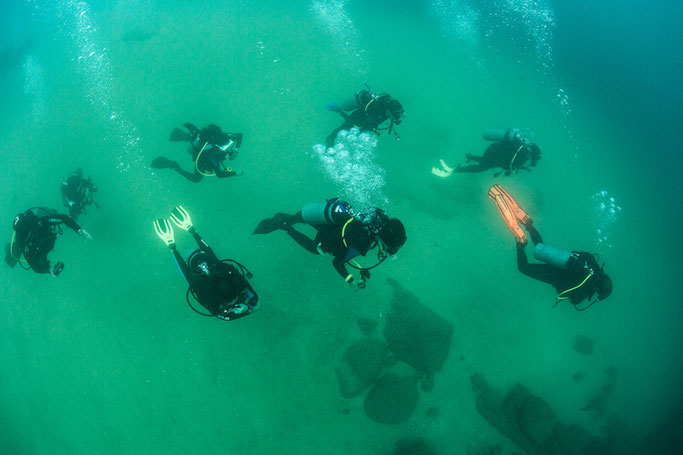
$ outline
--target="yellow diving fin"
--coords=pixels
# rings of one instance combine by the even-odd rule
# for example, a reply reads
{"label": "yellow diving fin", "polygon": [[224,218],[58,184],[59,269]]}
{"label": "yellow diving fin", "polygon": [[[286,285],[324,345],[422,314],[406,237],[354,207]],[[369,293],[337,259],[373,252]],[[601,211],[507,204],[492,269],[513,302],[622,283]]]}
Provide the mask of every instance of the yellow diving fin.
{"label": "yellow diving fin", "polygon": [[153,222],[157,236],[169,246],[175,243],[174,234],[173,228],[169,221],[165,219],[158,219]]}
{"label": "yellow diving fin", "polygon": [[178,206],[173,209],[170,215],[171,219],[176,226],[187,231],[193,227],[190,215],[182,206]]}
{"label": "yellow diving fin", "polygon": [[443,159],[440,159],[441,168],[439,168],[433,167],[431,172],[435,175],[442,178],[445,178],[450,176],[454,170],[454,168],[449,167],[445,162]]}

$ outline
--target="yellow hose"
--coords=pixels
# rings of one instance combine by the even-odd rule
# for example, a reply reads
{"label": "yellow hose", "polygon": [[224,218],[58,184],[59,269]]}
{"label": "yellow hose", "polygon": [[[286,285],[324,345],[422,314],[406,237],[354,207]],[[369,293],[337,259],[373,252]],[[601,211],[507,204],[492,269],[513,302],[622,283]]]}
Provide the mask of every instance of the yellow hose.
{"label": "yellow hose", "polygon": [[571,288],[561,292],[562,293],[558,294],[557,300],[562,300],[570,298],[565,296],[564,295],[579,288],[585,284],[592,275],[593,277],[593,272],[591,271],[581,283]]}

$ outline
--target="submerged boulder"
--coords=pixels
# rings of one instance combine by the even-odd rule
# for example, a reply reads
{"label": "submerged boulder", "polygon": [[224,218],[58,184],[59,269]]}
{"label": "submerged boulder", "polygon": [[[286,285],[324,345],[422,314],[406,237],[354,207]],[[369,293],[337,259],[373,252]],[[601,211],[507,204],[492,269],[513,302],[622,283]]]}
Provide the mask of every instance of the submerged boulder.
{"label": "submerged boulder", "polygon": [[608,403],[616,384],[617,378],[617,372],[615,366],[610,366],[605,370],[606,376],[606,380],[595,395],[591,397],[587,403],[581,410],[593,413],[598,417],[603,418],[608,407]]}
{"label": "submerged boulder", "polygon": [[380,340],[369,338],[364,338],[353,343],[348,347],[344,354],[342,365],[337,368],[336,372],[340,387],[340,393],[343,397],[348,398],[354,397],[373,384],[379,375],[383,366],[387,350],[386,344]]}
{"label": "submerged boulder", "polygon": [[574,349],[575,351],[585,355],[589,355],[592,354],[594,347],[594,340],[584,335],[577,335],[574,339]]}
{"label": "submerged boulder", "polygon": [[376,328],[378,324],[376,320],[368,318],[360,318],[356,320],[360,330],[364,335],[368,336],[372,334]]}
{"label": "submerged boulder", "polygon": [[453,324],[420,303],[415,295],[407,291],[397,281],[389,279],[389,283],[394,287],[394,295],[387,318],[384,334],[390,350],[395,354],[397,358],[409,364],[418,370],[429,375],[440,371],[449,352],[452,334],[454,329]]}
{"label": "submerged boulder", "polygon": [[417,381],[415,377],[401,377],[394,373],[387,373],[380,377],[376,384],[370,391],[367,396],[364,404],[364,408],[367,416],[378,423],[397,424],[407,421],[417,407],[418,393]]}
{"label": "submerged boulder", "polygon": [[491,425],[508,438],[529,455],[613,455],[607,441],[590,433],[583,427],[576,425],[568,425],[559,421],[546,401],[531,392],[518,382],[510,390],[503,392],[493,389],[483,377],[477,374],[471,377],[473,390],[476,396],[476,403],[478,411]]}
{"label": "submerged boulder", "polygon": [[431,447],[427,441],[422,438],[418,437],[417,438],[403,439],[396,442],[394,451],[390,455],[436,455],[436,452]]}

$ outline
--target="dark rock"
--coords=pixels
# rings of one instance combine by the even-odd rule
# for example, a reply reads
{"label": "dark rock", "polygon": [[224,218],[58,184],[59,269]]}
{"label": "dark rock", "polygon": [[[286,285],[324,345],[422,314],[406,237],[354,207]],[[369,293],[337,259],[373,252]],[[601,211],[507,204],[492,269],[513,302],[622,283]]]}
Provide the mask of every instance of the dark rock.
{"label": "dark rock", "polygon": [[348,347],[342,359],[349,364],[357,375],[365,382],[372,383],[378,376],[383,366],[387,350],[387,346],[383,341],[370,338],[364,338],[353,343]]}
{"label": "dark rock", "polygon": [[582,354],[587,355],[592,354],[594,347],[594,340],[583,335],[577,335],[574,340],[574,350]]}
{"label": "dark rock", "polygon": [[341,396],[345,398],[351,398],[358,395],[372,384],[362,380],[353,370],[350,365],[345,362],[335,370],[339,384]]}
{"label": "dark rock", "polygon": [[420,387],[422,391],[427,392],[433,390],[435,384],[433,375],[427,375],[421,379],[420,383]]}
{"label": "dark rock", "polygon": [[594,413],[597,417],[603,417],[607,409],[609,400],[616,384],[617,376],[616,367],[611,366],[606,369],[606,381],[597,392],[582,409],[582,410]]}
{"label": "dark rock", "polygon": [[387,373],[380,377],[376,384],[370,391],[367,396],[364,404],[364,408],[367,416],[374,421],[381,423],[396,424],[404,422],[411,416],[414,411],[417,404],[418,397],[417,380],[413,377],[401,377],[393,373]]}
{"label": "dark rock", "polygon": [[434,407],[429,407],[425,413],[426,417],[433,418],[437,418],[440,416],[440,412],[438,408]]}
{"label": "dark rock", "polygon": [[350,398],[359,394],[372,385],[381,372],[387,352],[387,347],[385,343],[380,340],[369,338],[364,338],[351,344],[344,353],[342,365],[336,369],[336,373],[340,387],[340,394],[345,398]]}
{"label": "dark rock", "polygon": [[579,383],[580,382],[586,377],[586,373],[584,372],[577,372],[572,375],[572,377],[575,382]]}
{"label": "dark rock", "polygon": [[411,365],[419,371],[430,374],[440,371],[448,355],[454,326],[448,321],[420,303],[415,295],[407,291],[395,281],[391,279],[387,281],[394,287],[394,295],[387,318],[384,334],[390,348],[397,358]]}
{"label": "dark rock", "polygon": [[396,356],[393,352],[389,351],[388,351],[385,357],[384,364],[386,367],[390,367],[395,366],[398,360]]}
{"label": "dark rock", "polygon": [[550,407],[541,397],[534,395],[522,385],[517,383],[508,392],[502,393],[493,389],[481,375],[473,375],[471,378],[473,389],[476,395],[476,403],[479,413],[502,434],[506,436],[528,455],[612,455],[606,440],[593,435],[579,425],[567,425],[559,421]]}
{"label": "dark rock", "polygon": [[358,326],[362,333],[367,336],[371,335],[377,327],[378,323],[377,321],[372,319],[366,318],[359,318],[357,321]]}
{"label": "dark rock", "polygon": [[414,438],[410,439],[405,439],[396,442],[395,448],[391,455],[436,455],[436,453],[423,438]]}

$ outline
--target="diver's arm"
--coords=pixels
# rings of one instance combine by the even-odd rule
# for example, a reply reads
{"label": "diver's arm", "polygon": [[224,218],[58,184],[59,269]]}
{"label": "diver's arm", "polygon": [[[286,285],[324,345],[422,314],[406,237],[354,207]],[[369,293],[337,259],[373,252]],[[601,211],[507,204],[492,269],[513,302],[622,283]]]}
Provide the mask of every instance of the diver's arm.
{"label": "diver's arm", "polygon": [[228,135],[229,139],[235,142],[235,149],[239,149],[241,145],[243,137],[242,133],[233,133]]}
{"label": "diver's arm", "polygon": [[219,164],[214,166],[214,171],[216,175],[216,177],[221,178],[225,178],[234,176],[238,175],[237,172],[231,170],[233,169],[226,169]]}
{"label": "diver's arm", "polygon": [[81,229],[79,225],[75,222],[71,216],[64,214],[56,214],[48,216],[48,225],[55,226],[63,223],[74,231],[78,233]]}
{"label": "diver's arm", "polygon": [[222,155],[222,160],[218,161],[212,157],[210,161],[212,167],[217,178],[223,178],[232,177],[238,174],[230,168],[226,168],[223,164],[223,160],[225,159],[225,155]]}
{"label": "diver's arm", "polygon": [[349,283],[353,281],[353,277],[347,270],[345,266],[346,260],[342,257],[335,257],[332,262],[335,269],[339,274],[343,278]]}
{"label": "diver's arm", "polygon": [[338,273],[344,278],[346,283],[350,285],[354,290],[361,289],[365,287],[366,278],[363,275],[361,281],[355,282],[352,274],[348,272],[345,266],[346,260],[345,258],[335,257],[333,260],[333,264]]}

